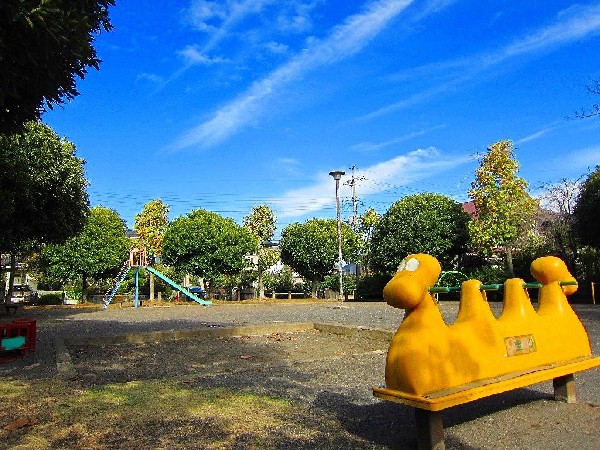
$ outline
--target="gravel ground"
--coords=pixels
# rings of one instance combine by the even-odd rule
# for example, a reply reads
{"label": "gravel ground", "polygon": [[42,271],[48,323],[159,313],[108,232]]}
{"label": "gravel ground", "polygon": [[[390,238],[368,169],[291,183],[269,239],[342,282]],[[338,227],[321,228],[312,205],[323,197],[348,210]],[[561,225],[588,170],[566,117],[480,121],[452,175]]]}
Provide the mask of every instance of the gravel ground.
{"label": "gravel ground", "polygon": [[[383,384],[385,360],[389,339],[402,320],[403,312],[380,302],[367,303],[299,302],[224,303],[206,307],[194,304],[165,307],[146,306],[139,308],[26,308],[17,312],[17,316],[37,319],[38,337],[36,352],[24,359],[0,364],[0,375],[25,378],[50,378],[67,374],[74,384],[88,386],[135,380],[181,377],[196,386],[233,388],[274,395],[307,405],[317,414],[322,411],[337,418],[340,434],[356,436],[356,448],[413,448],[415,444],[414,418],[410,408],[372,398],[371,386]],[[568,405],[550,400],[552,389],[550,382],[514,391],[453,408],[444,412],[446,447],[460,449],[521,449],[525,448],[554,449],[600,449],[600,369],[595,369],[576,375],[579,403]],[[266,324],[266,332],[260,336],[225,336],[210,338],[199,336],[175,341],[163,338],[180,330],[218,330],[233,326],[241,327]],[[600,306],[576,305],[576,310],[587,328],[595,354],[600,354]],[[309,328],[300,332],[285,331],[286,325],[292,323],[342,324],[355,332],[341,335]],[[459,305],[455,302],[441,302],[441,310],[449,323],[454,320]],[[115,336],[130,335],[132,342],[116,343]],[[0,316],[1,323],[12,320],[13,314]],[[387,330],[380,333],[369,333],[365,329]],[[491,303],[495,310],[501,309],[501,303]]]}

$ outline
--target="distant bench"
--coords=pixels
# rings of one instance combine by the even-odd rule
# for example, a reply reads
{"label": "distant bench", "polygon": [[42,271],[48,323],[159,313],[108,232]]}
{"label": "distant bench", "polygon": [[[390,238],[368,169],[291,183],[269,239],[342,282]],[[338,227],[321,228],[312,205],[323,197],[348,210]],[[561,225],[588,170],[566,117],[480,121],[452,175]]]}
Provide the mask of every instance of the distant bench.
{"label": "distant bench", "polygon": [[306,294],[303,292],[265,292],[265,296],[267,296],[273,299],[280,298],[285,298],[289,299],[296,298],[306,298]]}
{"label": "distant bench", "polygon": [[18,303],[4,302],[5,310],[6,308],[6,313],[9,314],[11,309],[13,309],[13,313],[15,313],[16,315],[17,310],[21,305]]}
{"label": "distant bench", "polygon": [[489,379],[480,380],[464,385],[446,389],[421,396],[414,395],[397,391],[383,387],[373,387],[373,395],[381,399],[407,405],[415,408],[415,414],[418,449],[444,449],[444,435],[442,415],[441,411],[457,405],[468,403],[482,398],[547,381],[553,380],[554,399],[568,403],[576,403],[576,390],[573,374],[600,366],[600,357],[589,356],[557,364],[551,364],[527,370],[507,374]]}

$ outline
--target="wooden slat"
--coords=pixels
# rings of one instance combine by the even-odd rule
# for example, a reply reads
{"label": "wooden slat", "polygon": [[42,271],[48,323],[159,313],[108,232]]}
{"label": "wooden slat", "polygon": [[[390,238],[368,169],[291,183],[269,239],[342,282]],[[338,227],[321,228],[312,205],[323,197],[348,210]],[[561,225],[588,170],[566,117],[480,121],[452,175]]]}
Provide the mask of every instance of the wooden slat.
{"label": "wooden slat", "polygon": [[422,396],[415,395],[381,387],[373,387],[373,395],[381,399],[404,404],[417,408],[433,411],[439,411],[454,406],[466,403],[489,396],[565,376],[578,372],[600,366],[600,357],[591,356],[573,360],[560,364],[555,364],[534,368],[530,370],[508,374],[493,378],[478,381],[464,385],[447,389]]}

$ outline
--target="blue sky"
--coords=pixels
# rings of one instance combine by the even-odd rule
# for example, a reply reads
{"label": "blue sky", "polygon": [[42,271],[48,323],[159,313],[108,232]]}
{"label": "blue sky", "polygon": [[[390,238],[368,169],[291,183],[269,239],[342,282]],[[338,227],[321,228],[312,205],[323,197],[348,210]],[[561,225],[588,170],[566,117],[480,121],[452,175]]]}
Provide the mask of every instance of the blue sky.
{"label": "blue sky", "polygon": [[103,62],[99,71],[92,70],[78,85],[81,95],[65,106],[44,114],[43,120],[74,143],[85,160],[91,204],[114,208],[130,226],[146,202],[158,197],[171,206],[171,219],[201,207],[241,222],[254,205],[268,204],[276,213],[280,230],[290,223],[314,217],[335,218],[335,184],[328,172],[339,169],[347,171],[341,186],[343,219],[351,216],[350,166],[355,168],[359,214],[370,206],[382,213],[403,196],[420,192],[437,192],[465,202],[478,162],[476,157],[495,141],[512,138],[523,175],[536,195],[542,185],[580,177],[600,163],[600,118],[573,119],[574,111],[600,100],[585,88],[599,78],[600,2],[480,0],[383,0],[379,1],[287,0],[154,0],[121,0],[110,12],[115,31],[98,36],[95,46]]}

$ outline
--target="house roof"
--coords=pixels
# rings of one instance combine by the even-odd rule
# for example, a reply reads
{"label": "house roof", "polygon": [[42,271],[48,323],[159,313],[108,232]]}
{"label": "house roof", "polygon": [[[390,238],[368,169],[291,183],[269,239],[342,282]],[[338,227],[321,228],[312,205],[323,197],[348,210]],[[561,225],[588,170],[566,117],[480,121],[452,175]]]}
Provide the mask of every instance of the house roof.
{"label": "house roof", "polygon": [[473,201],[470,201],[462,203],[462,209],[472,217],[476,216],[477,213],[475,205]]}

